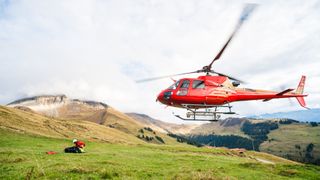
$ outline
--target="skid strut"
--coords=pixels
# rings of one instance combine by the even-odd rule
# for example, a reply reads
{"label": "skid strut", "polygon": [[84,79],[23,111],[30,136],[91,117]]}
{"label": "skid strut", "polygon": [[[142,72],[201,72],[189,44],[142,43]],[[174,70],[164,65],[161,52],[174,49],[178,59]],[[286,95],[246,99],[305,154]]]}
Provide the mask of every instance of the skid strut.
{"label": "skid strut", "polygon": [[[183,120],[188,121],[218,121],[220,118],[222,114],[235,114],[235,112],[232,112],[232,106],[228,105],[230,104],[225,105],[217,106],[201,104],[183,104],[182,106],[187,109],[186,117],[185,118],[180,116],[181,115],[174,115],[177,117]],[[226,111],[220,111],[217,109],[223,109]]]}

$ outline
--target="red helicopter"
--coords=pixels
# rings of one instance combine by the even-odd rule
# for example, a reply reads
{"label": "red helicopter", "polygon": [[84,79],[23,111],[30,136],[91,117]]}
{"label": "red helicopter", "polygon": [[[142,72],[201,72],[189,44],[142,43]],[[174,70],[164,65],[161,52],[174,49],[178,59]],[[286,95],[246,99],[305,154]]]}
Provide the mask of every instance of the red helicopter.
{"label": "red helicopter", "polygon": [[[179,115],[174,115],[182,120],[203,121],[218,121],[222,114],[236,114],[231,109],[230,103],[240,101],[260,100],[267,101],[278,98],[290,98],[295,97],[303,108],[307,108],[304,99],[307,95],[303,93],[306,77],[302,76],[299,84],[296,90],[290,88],[279,92],[265,90],[261,90],[245,88],[237,88],[243,81],[222,73],[212,70],[212,64],[220,58],[226,48],[240,28],[243,23],[248,17],[251,12],[255,9],[256,5],[254,4],[247,4],[244,8],[241,17],[235,29],[225,44],[209,65],[205,66],[201,69],[196,71],[152,78],[140,80],[136,82],[142,82],[175,76],[196,73],[207,73],[203,76],[199,76],[198,78],[183,78],[177,81],[168,88],[164,90],[158,95],[157,100],[165,105],[170,106],[187,109],[186,117],[182,117]],[[211,74],[217,74],[216,76],[212,76]]]}

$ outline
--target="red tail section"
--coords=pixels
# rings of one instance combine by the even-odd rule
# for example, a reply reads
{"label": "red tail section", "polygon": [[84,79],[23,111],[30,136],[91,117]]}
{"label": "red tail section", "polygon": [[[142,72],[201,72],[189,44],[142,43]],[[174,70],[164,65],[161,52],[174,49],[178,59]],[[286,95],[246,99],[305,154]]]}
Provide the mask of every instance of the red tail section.
{"label": "red tail section", "polygon": [[306,105],[305,101],[303,97],[296,97],[296,98],[301,106],[308,109],[306,106]]}
{"label": "red tail section", "polygon": [[[295,93],[299,95],[302,95],[303,93],[305,82],[306,78],[307,77],[303,75],[301,78],[301,79]],[[304,98],[305,97],[296,97],[297,100],[301,106],[308,109],[306,106],[306,104]]]}

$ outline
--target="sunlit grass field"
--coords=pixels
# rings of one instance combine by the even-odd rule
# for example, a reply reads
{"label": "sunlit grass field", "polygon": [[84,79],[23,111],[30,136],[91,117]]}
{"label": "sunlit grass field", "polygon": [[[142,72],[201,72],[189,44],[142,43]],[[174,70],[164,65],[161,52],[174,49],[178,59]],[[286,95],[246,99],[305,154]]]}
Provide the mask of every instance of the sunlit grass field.
{"label": "sunlit grass field", "polygon": [[[185,146],[145,145],[135,145],[113,144],[98,142],[90,142],[86,141],[87,146],[86,153],[80,154],[66,154],[62,152],[64,148],[72,145],[71,140],[65,139],[57,139],[31,135],[16,133],[11,131],[0,129],[0,179],[110,179],[293,179],[320,179],[320,167],[309,165],[303,165],[294,163],[271,156],[252,152],[246,152],[242,155],[229,150],[220,148],[200,148]],[[274,164],[265,164],[256,160],[256,158],[262,158],[274,162]],[[59,154],[49,155],[45,154],[48,151],[55,151]]]}

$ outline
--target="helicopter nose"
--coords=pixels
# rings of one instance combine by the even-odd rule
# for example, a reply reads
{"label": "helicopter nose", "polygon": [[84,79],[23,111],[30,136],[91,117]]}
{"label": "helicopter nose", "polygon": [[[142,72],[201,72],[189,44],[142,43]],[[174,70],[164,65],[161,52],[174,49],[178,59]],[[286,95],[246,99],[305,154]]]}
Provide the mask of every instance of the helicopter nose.
{"label": "helicopter nose", "polygon": [[172,93],[173,95],[172,91],[164,91],[160,93],[157,98],[157,101],[159,101],[163,104],[166,104],[167,105],[171,99]]}
{"label": "helicopter nose", "polygon": [[164,102],[163,101],[163,95],[164,97],[163,92],[161,92],[157,97],[156,101]]}

